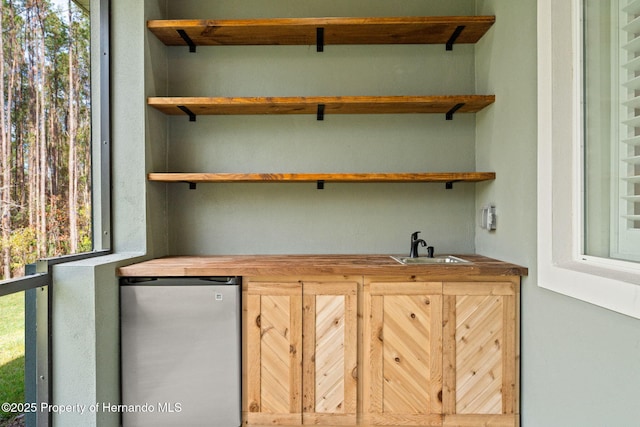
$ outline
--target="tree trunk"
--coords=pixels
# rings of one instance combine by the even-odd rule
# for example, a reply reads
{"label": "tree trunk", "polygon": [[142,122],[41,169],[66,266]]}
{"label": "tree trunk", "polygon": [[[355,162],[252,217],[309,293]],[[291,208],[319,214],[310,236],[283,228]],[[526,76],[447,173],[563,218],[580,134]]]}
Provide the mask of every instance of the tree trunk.
{"label": "tree trunk", "polygon": [[[9,242],[11,234],[11,171],[10,160],[11,156],[10,141],[8,137],[10,131],[6,126],[6,122],[5,111],[11,106],[5,106],[5,91],[4,42],[3,37],[0,37],[0,97],[2,104],[0,110],[0,146],[0,167],[2,170],[2,180],[0,184],[0,203],[2,248],[1,261],[3,278],[7,279],[11,277],[10,263],[11,259],[11,254]],[[0,0],[0,34],[4,33],[3,23],[4,15],[4,5],[3,0]]]}
{"label": "tree trunk", "polygon": [[38,93],[38,120],[39,162],[38,172],[39,200],[38,206],[39,226],[39,256],[44,257],[48,256],[47,249],[47,190],[46,186],[47,182],[47,153],[45,93],[44,85],[45,87],[47,73],[45,59],[45,38],[44,21],[45,17],[41,7],[41,3],[37,0],[37,14],[40,38],[38,41],[38,63],[40,87]]}
{"label": "tree trunk", "polygon": [[70,253],[77,253],[78,235],[78,190],[77,186],[78,182],[76,160],[76,150],[77,116],[75,106],[75,96],[76,84],[74,74],[74,62],[73,47],[74,43],[72,9],[72,1],[68,0],[69,43],[68,66],[68,79],[69,83],[68,96],[68,136],[69,140],[68,155],[68,183],[69,181],[68,198],[69,229]]}

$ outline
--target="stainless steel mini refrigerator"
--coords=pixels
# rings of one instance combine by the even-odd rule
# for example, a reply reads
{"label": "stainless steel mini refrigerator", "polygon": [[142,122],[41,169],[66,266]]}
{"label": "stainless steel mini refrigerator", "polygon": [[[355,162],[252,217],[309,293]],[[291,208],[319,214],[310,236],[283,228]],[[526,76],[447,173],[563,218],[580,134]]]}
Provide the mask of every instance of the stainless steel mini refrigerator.
{"label": "stainless steel mini refrigerator", "polygon": [[236,427],[241,425],[241,376],[240,277],[208,277],[204,278],[123,278],[120,285],[121,307],[121,368],[122,404],[119,409],[122,414],[122,425],[126,427],[151,426],[192,426]]}

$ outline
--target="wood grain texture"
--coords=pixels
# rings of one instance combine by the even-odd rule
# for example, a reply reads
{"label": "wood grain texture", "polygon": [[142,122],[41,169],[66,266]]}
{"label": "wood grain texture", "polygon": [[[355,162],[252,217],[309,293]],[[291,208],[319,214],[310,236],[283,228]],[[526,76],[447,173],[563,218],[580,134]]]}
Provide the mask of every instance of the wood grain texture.
{"label": "wood grain texture", "polygon": [[261,410],[261,345],[260,334],[261,336],[260,320],[260,296],[243,293],[244,316],[242,324],[244,332],[243,346],[246,351],[243,355],[243,400],[244,404],[243,409],[248,413],[259,413]]}
{"label": "wood grain texture", "polygon": [[443,375],[443,398],[444,426],[452,427],[481,426],[517,426],[518,400],[518,309],[519,281],[513,277],[493,282],[489,281],[469,282],[457,281],[443,283]]}
{"label": "wood grain texture", "polygon": [[[446,416],[433,416],[433,422],[422,426],[451,427],[511,427],[517,425],[513,415],[509,416],[503,415],[492,415],[488,416],[484,415],[468,416],[444,415]],[[358,423],[357,427],[378,427],[381,425],[388,427],[405,427],[400,424],[389,425],[391,424],[374,424],[370,423]],[[273,427],[273,425],[265,424],[253,424],[252,427]],[[330,425],[326,425],[323,427],[343,427],[343,425],[335,424]]]}
{"label": "wood grain texture", "polygon": [[475,113],[495,102],[495,95],[445,95],[441,96],[348,96],[292,97],[149,97],[147,101],[148,105],[166,114],[186,116],[186,114],[179,106],[187,107],[194,115],[248,115],[271,114],[317,114],[318,105],[324,105],[324,114],[431,114],[438,113],[445,114],[458,104],[464,104],[455,112],[460,113]]}
{"label": "wood grain texture", "polygon": [[442,426],[445,427],[513,427],[518,425],[518,417],[510,414],[500,415],[445,415]]}
{"label": "wood grain texture", "polygon": [[357,182],[361,183],[374,182],[477,182],[495,179],[495,173],[488,172],[443,173],[437,172],[429,173],[148,173],[148,180],[158,182],[216,183],[239,183],[244,182],[265,183],[288,182],[315,182],[319,181],[334,182]]}
{"label": "wood grain texture", "polygon": [[442,354],[442,283],[396,282],[393,288],[390,282],[377,283],[372,280],[365,283],[366,300],[369,306],[365,306],[363,318],[368,325],[363,328],[369,333],[365,346],[365,366],[368,370],[367,384],[370,388],[369,394],[364,401],[367,421],[373,424],[400,425],[437,425],[441,424]]}
{"label": "wood grain texture", "polygon": [[456,414],[502,414],[502,402],[503,356],[502,352],[503,340],[503,303],[502,298],[493,296],[458,296],[456,303],[457,324],[456,345]]}
{"label": "wood grain texture", "polygon": [[456,354],[456,333],[457,329],[456,308],[456,295],[443,295],[443,381],[442,406],[444,414],[456,414],[456,377],[457,373],[456,368],[457,363]]}
{"label": "wood grain texture", "polygon": [[312,424],[317,425],[355,425],[357,414],[357,292],[361,279],[348,276],[328,276],[325,281],[307,280],[274,277],[262,281],[250,278],[243,282],[243,326],[248,342],[243,345],[248,354],[243,357],[243,382],[244,386],[243,417],[245,425],[261,424],[286,425]]}
{"label": "wood grain texture", "polygon": [[[450,282],[427,281],[428,276],[326,276],[302,277],[249,277],[243,285],[245,320],[242,327],[250,328],[252,322],[248,312],[266,312],[255,308],[262,299],[267,305],[270,318],[277,318],[287,294],[302,286],[301,312],[303,337],[302,378],[303,414],[277,414],[244,412],[246,425],[320,425],[331,426],[354,425],[369,427],[376,425],[401,426],[517,427],[518,420],[517,365],[519,277],[484,276],[472,281],[456,277]],[[354,406],[355,417],[344,413],[348,407],[346,383],[352,379],[361,392],[360,411]],[[348,351],[359,346],[364,374],[357,385],[357,375],[348,375],[348,359],[357,357]],[[357,318],[357,295],[361,295],[362,340],[356,336],[357,320],[349,328],[347,319]],[[278,322],[269,319],[270,325]]]}
{"label": "wood grain texture", "polygon": [[303,280],[303,322],[304,326],[303,383],[304,396],[303,411],[303,423],[319,425],[334,424],[342,425],[355,424],[357,405],[357,333],[357,281],[343,282],[318,282]]}
{"label": "wood grain texture", "polygon": [[[366,275],[378,276],[380,282],[390,281],[395,277],[404,277],[412,275],[427,282],[433,280],[442,280],[468,282],[470,277],[483,282],[504,282],[507,276],[526,276],[528,271],[524,267],[479,255],[463,254],[455,255],[473,262],[462,264],[402,265],[387,255],[231,255],[166,257],[154,259],[118,268],[117,275],[125,277],[178,277],[231,275],[258,277],[263,276],[276,276],[289,277],[293,276]],[[466,292],[474,292],[472,283],[467,288]],[[283,283],[282,288],[295,285]]]}
{"label": "wood grain texture", "polygon": [[251,282],[244,284],[243,298],[247,299],[245,324],[251,343],[247,343],[246,348],[251,354],[247,356],[244,370],[247,372],[245,380],[247,387],[245,400],[248,406],[245,411],[247,422],[251,424],[268,423],[283,425],[298,424],[302,422],[302,322],[302,288],[300,283],[266,284],[261,282],[254,287]]}
{"label": "wood grain texture", "polygon": [[345,333],[346,311],[345,297],[341,296],[326,296],[320,295],[315,297],[317,302],[315,326],[316,330],[315,361],[315,386],[316,390],[315,407],[315,412],[324,413],[344,413],[345,389],[345,359],[344,355],[346,346]]}
{"label": "wood grain texture", "polygon": [[334,44],[445,44],[458,26],[465,26],[455,43],[476,43],[495,22],[495,16],[444,16],[442,17],[373,17],[351,18],[287,18],[231,20],[153,20],[146,23],[149,30],[168,46],[187,46],[182,37],[178,34],[178,30],[184,30],[195,44],[203,46],[220,45],[311,45],[316,43],[316,28],[324,28],[324,43],[329,45]]}

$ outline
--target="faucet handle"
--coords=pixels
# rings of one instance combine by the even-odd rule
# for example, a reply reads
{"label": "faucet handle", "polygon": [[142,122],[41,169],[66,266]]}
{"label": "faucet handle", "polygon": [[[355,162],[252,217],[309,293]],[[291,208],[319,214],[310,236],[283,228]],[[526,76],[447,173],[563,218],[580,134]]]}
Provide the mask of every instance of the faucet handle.
{"label": "faucet handle", "polygon": [[421,231],[417,231],[411,234],[411,241],[414,241],[418,239],[418,235],[422,232]]}

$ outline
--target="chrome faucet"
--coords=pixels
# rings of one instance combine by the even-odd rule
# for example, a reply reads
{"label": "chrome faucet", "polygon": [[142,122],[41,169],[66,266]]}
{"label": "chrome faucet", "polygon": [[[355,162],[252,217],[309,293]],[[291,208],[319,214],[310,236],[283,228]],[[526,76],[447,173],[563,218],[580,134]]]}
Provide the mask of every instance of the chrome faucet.
{"label": "chrome faucet", "polygon": [[419,239],[418,236],[420,232],[421,231],[417,231],[411,234],[411,244],[409,257],[413,258],[417,258],[419,257],[418,250],[419,245],[423,246],[423,247],[427,246],[427,242],[422,239]]}

